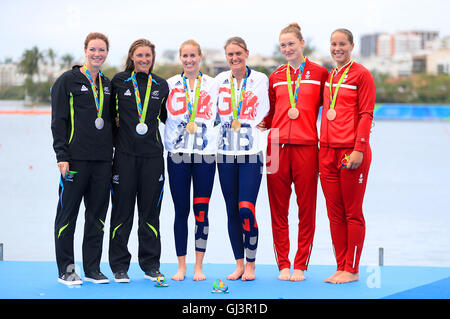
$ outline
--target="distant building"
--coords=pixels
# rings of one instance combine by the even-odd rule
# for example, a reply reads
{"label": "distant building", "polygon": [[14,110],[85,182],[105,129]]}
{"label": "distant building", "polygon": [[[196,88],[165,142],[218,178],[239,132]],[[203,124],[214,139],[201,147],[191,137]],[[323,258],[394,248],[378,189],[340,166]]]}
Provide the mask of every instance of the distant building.
{"label": "distant building", "polygon": [[434,43],[439,40],[439,31],[413,30],[395,32],[394,34],[382,33],[376,33],[363,35],[360,40],[360,50],[361,56],[365,58],[376,55],[376,56],[391,57],[397,54],[404,55],[402,54],[409,53],[414,54],[421,50],[428,49],[431,45],[434,48],[443,48],[442,43]]}
{"label": "distant building", "polygon": [[392,77],[409,76],[413,73],[413,60],[411,54],[403,54],[401,55],[396,55],[392,57],[372,56],[365,58],[361,61],[366,68],[373,72],[374,71],[384,74],[388,74]]}
{"label": "distant building", "polygon": [[377,55],[377,43],[380,33],[373,33],[375,34],[371,34],[363,35],[360,40],[360,53],[362,57],[367,57],[375,55]]}
{"label": "distant building", "polygon": [[263,67],[271,71],[275,70],[279,65],[279,63],[274,59],[270,57],[266,57],[258,54],[254,55],[252,55],[248,57],[247,63],[249,67]]}
{"label": "distant building", "polygon": [[377,37],[377,45],[376,56],[387,57],[391,57],[394,55],[395,49],[394,39],[393,35],[387,34],[382,34]]}
{"label": "distant building", "polygon": [[439,31],[435,31],[417,30],[414,30],[410,31],[406,31],[408,32],[417,35],[420,39],[420,49],[426,49],[426,46],[427,42],[432,41],[439,38]]}
{"label": "distant building", "polygon": [[387,57],[391,57],[398,54],[402,55],[406,53],[415,53],[421,50],[421,38],[417,34],[410,32],[399,32],[392,35],[390,34],[384,34],[380,35],[377,39],[377,56]]}
{"label": "distant building", "polygon": [[435,75],[445,74],[450,75],[450,49],[440,49],[423,54],[417,55],[413,57],[413,73],[424,73],[428,74]]}
{"label": "distant building", "polygon": [[19,73],[18,67],[17,63],[11,62],[3,64],[0,64],[0,86],[19,86],[23,84],[25,80],[25,75]]}

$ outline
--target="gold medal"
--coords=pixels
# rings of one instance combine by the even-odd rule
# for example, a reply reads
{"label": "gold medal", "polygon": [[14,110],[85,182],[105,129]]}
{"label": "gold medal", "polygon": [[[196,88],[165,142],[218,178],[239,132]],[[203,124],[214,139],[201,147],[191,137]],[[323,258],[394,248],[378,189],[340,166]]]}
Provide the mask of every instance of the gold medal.
{"label": "gold medal", "polygon": [[195,122],[189,122],[186,126],[186,130],[191,134],[195,133],[197,129],[197,126]]}
{"label": "gold medal", "polygon": [[231,125],[232,129],[237,132],[239,131],[241,127],[241,122],[240,124],[239,120],[233,120],[232,124]]}
{"label": "gold medal", "polygon": [[296,108],[291,107],[288,112],[288,117],[293,120],[297,119],[299,115],[299,110]]}
{"label": "gold medal", "polygon": [[336,111],[333,109],[329,109],[326,114],[327,118],[329,121],[333,121],[336,117]]}

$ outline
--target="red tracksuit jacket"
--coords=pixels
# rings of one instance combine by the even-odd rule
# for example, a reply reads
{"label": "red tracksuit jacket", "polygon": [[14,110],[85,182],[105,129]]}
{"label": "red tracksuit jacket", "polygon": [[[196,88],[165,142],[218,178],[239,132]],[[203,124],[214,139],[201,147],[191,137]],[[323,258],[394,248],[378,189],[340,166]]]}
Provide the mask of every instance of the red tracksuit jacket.
{"label": "red tracksuit jacket", "polygon": [[[291,120],[287,114],[290,107],[289,93],[288,93],[286,72],[287,64],[281,66],[270,75],[269,80],[269,91],[270,109],[268,114],[265,119],[266,128],[279,128],[279,141],[272,130],[269,135],[269,142],[283,144],[313,145],[317,145],[318,141],[318,136],[316,124],[320,106],[322,105],[322,92],[329,72],[323,67],[313,62],[306,58],[305,65],[300,86],[300,93],[297,104],[299,111],[299,117],[295,120]],[[297,71],[290,67],[293,92],[295,88],[295,82],[300,71],[300,67]]]}
{"label": "red tracksuit jacket", "polygon": [[[320,145],[335,148],[354,148],[354,150],[364,152],[369,142],[370,132],[372,123],[376,92],[374,80],[370,72],[363,65],[354,62],[341,85],[337,96],[335,108],[336,114],[336,118],[332,121],[327,120],[326,114],[330,107],[330,79],[331,73],[327,80],[323,96],[324,101],[323,105],[322,120],[320,132]],[[333,77],[333,94],[340,78],[344,72],[348,65],[344,65]]]}

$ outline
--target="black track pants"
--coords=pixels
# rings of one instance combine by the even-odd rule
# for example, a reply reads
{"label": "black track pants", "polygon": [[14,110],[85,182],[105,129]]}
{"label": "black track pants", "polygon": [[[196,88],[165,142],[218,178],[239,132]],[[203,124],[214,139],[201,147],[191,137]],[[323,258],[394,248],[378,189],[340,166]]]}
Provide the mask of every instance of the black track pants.
{"label": "black track pants", "polygon": [[82,247],[83,265],[85,273],[100,271],[99,266],[101,258],[104,230],[104,222],[106,218],[109,202],[111,174],[111,162],[95,161],[71,161],[69,164],[70,173],[64,178],[61,176],[59,188],[59,198],[55,222],[55,248],[58,270],[60,275],[65,272],[70,272],[74,270],[74,235],[77,218],[82,198],[86,207],[85,216],[84,235]]}
{"label": "black track pants", "polygon": [[112,206],[110,235],[109,258],[110,266],[113,272],[128,270],[132,254],[128,250],[128,241],[132,227],[135,207],[137,199],[138,217],[138,259],[141,269],[146,272],[152,269],[159,269],[160,264],[161,246],[159,227],[159,222],[164,182],[164,162],[163,157],[139,157],[116,151],[113,164],[112,191]]}

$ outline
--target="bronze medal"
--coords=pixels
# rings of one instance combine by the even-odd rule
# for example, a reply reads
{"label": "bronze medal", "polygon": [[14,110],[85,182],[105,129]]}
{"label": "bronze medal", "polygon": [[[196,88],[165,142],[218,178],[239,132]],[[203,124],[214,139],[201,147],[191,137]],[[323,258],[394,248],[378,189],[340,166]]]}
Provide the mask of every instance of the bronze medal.
{"label": "bronze medal", "polygon": [[239,120],[233,120],[232,124],[231,125],[232,129],[236,132],[238,132],[239,131],[241,127],[241,122],[240,124]]}
{"label": "bronze medal", "polygon": [[336,113],[335,109],[329,109],[326,114],[327,118],[329,121],[333,121],[336,117]]}
{"label": "bronze medal", "polygon": [[195,122],[189,122],[186,126],[186,130],[191,134],[195,133],[197,129],[197,124],[196,126]]}
{"label": "bronze medal", "polygon": [[297,119],[299,115],[299,110],[296,108],[291,107],[288,112],[288,117],[293,120]]}

